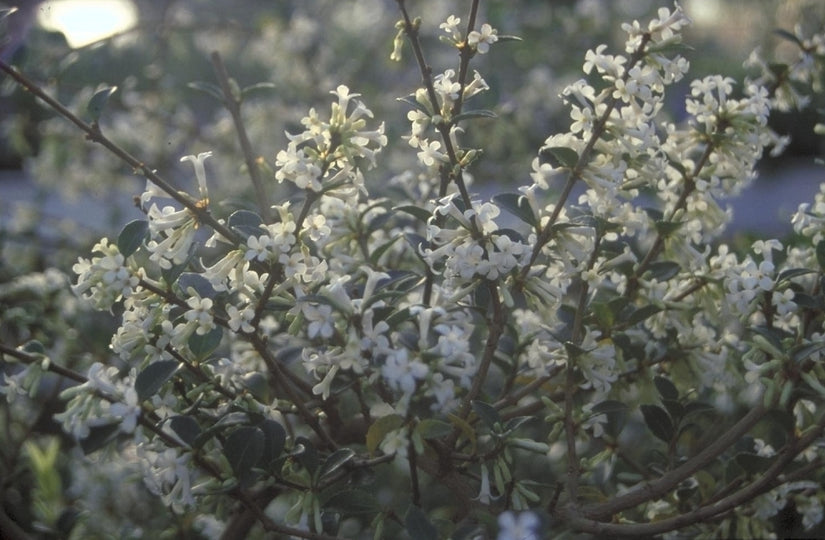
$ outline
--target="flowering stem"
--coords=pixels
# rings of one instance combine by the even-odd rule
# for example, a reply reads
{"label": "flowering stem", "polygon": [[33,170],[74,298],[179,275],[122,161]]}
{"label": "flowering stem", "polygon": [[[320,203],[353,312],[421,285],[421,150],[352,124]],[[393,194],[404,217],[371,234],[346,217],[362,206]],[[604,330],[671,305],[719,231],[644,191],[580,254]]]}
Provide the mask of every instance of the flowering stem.
{"label": "flowering stem", "polygon": [[265,223],[271,223],[273,218],[271,208],[266,194],[258,165],[258,159],[254,153],[242,119],[240,110],[241,100],[232,91],[228,74],[219,52],[212,52],[211,60],[224,97],[224,104],[232,117],[237,132],[238,138],[245,161],[256,195],[262,217]]}
{"label": "flowering stem", "polygon": [[[458,75],[458,81],[460,88],[458,95],[451,112],[452,116],[460,114],[463,104],[463,97],[468,70],[469,62],[475,54],[474,49],[469,46],[465,37],[464,43],[459,49],[460,59]],[[479,0],[473,0],[470,10],[465,36],[469,36],[470,32],[474,31],[475,27],[479,4]]]}
{"label": "flowering stem", "polygon": [[[521,270],[517,286],[519,288],[523,287],[527,276],[538,257],[542,249],[552,237],[554,231],[552,227],[556,222],[575,184],[580,178],[590,159],[590,155],[604,132],[611,114],[620,98],[611,95],[606,101],[604,112],[594,124],[592,132],[574,167],[569,172],[566,183],[560,195],[547,223],[539,234],[529,261]],[[652,37],[650,33],[644,33],[637,49],[630,58],[621,80],[625,82],[629,79],[631,69],[646,55],[645,49]]]}

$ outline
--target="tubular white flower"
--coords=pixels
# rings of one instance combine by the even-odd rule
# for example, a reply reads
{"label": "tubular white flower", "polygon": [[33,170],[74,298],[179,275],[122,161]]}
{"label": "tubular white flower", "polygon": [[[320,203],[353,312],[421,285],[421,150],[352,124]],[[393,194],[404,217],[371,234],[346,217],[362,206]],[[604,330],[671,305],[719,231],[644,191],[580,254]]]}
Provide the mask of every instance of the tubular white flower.
{"label": "tubular white flower", "polygon": [[199,153],[197,156],[191,155],[183,156],[180,160],[181,162],[188,161],[192,162],[194,167],[199,189],[199,193],[202,200],[208,201],[208,190],[206,180],[206,176],[204,163],[205,159],[212,156],[212,151]]}

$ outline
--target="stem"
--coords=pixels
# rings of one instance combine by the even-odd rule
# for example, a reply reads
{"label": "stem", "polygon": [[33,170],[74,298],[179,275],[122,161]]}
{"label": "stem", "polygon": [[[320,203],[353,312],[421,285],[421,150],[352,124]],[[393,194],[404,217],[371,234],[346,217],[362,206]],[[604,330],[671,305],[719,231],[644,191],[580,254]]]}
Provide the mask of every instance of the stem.
{"label": "stem", "polygon": [[271,223],[273,218],[271,207],[268,201],[258,165],[258,159],[254,153],[241,116],[240,106],[241,102],[240,98],[236,98],[231,88],[229,75],[219,53],[214,51],[211,56],[211,60],[224,97],[224,103],[232,117],[251,180],[255,191],[261,214],[265,223]]}

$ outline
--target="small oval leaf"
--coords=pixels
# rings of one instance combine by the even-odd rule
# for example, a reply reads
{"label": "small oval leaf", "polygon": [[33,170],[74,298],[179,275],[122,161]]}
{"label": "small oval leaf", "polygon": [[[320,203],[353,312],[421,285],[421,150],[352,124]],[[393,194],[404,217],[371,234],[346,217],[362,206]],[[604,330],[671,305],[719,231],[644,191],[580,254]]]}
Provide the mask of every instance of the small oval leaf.
{"label": "small oval leaf", "polygon": [[224,453],[236,477],[242,485],[248,485],[254,477],[252,469],[258,462],[263,454],[264,444],[264,434],[258,427],[244,426],[234,430],[227,438],[223,446]]}
{"label": "small oval leaf", "polygon": [[121,231],[117,239],[117,248],[124,257],[128,257],[134,253],[143,243],[148,237],[149,226],[148,221],[142,220],[134,220],[127,224]]}
{"label": "small oval leaf", "polygon": [[150,364],[137,375],[135,382],[135,389],[139,401],[141,402],[155,395],[169,378],[176,372],[180,365],[179,361],[171,360],[161,360]]}
{"label": "small oval leaf", "polygon": [[117,91],[117,86],[113,86],[111,87],[107,87],[97,91],[88,102],[87,107],[87,111],[92,121],[97,123],[109,99],[113,93]]}

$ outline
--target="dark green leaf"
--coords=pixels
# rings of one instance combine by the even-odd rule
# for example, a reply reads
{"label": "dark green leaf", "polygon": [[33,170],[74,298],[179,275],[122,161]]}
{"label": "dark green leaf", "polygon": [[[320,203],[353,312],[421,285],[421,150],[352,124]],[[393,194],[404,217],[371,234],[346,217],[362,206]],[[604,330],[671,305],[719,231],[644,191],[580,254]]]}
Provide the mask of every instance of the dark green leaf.
{"label": "dark green leaf", "polygon": [[707,412],[711,412],[715,410],[713,406],[705,403],[695,401],[691,401],[685,405],[684,410],[684,417],[688,417],[689,415],[703,413]]}
{"label": "dark green leaf", "polygon": [[176,372],[179,367],[180,363],[174,360],[160,360],[150,364],[137,375],[135,382],[135,389],[140,403],[156,394],[167,380]]}
{"label": "dark green leaf", "polygon": [[396,329],[398,325],[405,321],[410,320],[410,312],[409,308],[404,308],[404,309],[397,311],[385,319],[385,321],[389,326],[391,331],[392,330]]}
{"label": "dark green leaf", "polygon": [[371,492],[361,489],[353,488],[355,489],[347,489],[338,492],[329,497],[324,504],[324,508],[333,510],[341,513],[346,516],[362,514],[371,514],[379,512],[381,508],[375,496]]}
{"label": "dark green leaf", "polygon": [[203,81],[194,81],[187,84],[189,88],[202,92],[203,92],[216,98],[219,102],[224,103],[224,98],[223,93],[220,88],[220,87],[212,83],[207,82]]}
{"label": "dark green leaf", "polygon": [[783,29],[775,29],[774,33],[784,39],[796,43],[801,49],[803,46],[803,44],[797,36],[791,32]]}
{"label": "dark green leaf", "polygon": [[749,329],[752,332],[760,335],[767,339],[774,348],[780,351],[784,351],[784,347],[782,343],[782,339],[788,336],[779,329],[774,327],[756,326]]}
{"label": "dark green leaf", "polygon": [[411,505],[408,510],[405,517],[405,523],[406,529],[412,540],[432,540],[438,538],[438,532],[435,526],[429,520],[424,512],[418,507]]}
{"label": "dark green leaf", "polygon": [[416,109],[428,116],[432,113],[423,105],[416,100],[414,95],[404,96],[406,97],[397,98],[397,100],[406,103]]}
{"label": "dark green leaf", "polygon": [[680,229],[684,224],[684,222],[678,221],[677,222],[671,221],[664,221],[658,220],[653,223],[658,234],[663,237],[668,237]]}
{"label": "dark green leaf", "polygon": [[492,198],[495,203],[503,208],[516,217],[528,224],[535,227],[537,220],[529,203],[523,195],[516,193],[503,193],[496,195]]}
{"label": "dark green leaf", "polygon": [[268,467],[280,457],[285,445],[286,439],[286,432],[283,426],[274,420],[266,419],[257,426],[264,433],[264,445],[261,457],[261,466]]}
{"label": "dark green leaf", "polygon": [[656,376],[653,381],[659,394],[663,399],[672,400],[678,400],[679,396],[678,390],[670,380],[662,376]]}
{"label": "dark green leaf", "polygon": [[822,295],[813,296],[805,293],[795,292],[793,302],[802,308],[823,311],[825,310],[825,304]]}
{"label": "dark green leaf", "polygon": [[604,426],[604,431],[609,435],[614,438],[618,437],[626,424],[629,411],[629,407],[624,403],[613,400],[606,400],[595,405],[591,410],[594,415],[603,414],[607,415],[607,422]]}
{"label": "dark green leaf", "polygon": [[257,371],[255,372],[248,373],[241,378],[245,389],[258,401],[262,403],[270,403],[271,400],[269,383],[266,376],[262,373]]}
{"label": "dark green leaf", "polygon": [[555,166],[560,166],[572,169],[577,165],[579,158],[578,153],[573,149],[565,147],[545,147],[541,149],[540,154],[543,157],[548,157],[552,158],[551,163]]}
{"label": "dark green leaf", "polygon": [[89,435],[83,439],[79,441],[82,451],[87,455],[103,447],[115,438],[120,428],[120,423],[114,423],[101,426],[94,426],[89,428]]}
{"label": "dark green leaf", "polygon": [[816,258],[820,268],[820,270],[825,271],[825,239],[818,241],[815,250]]}
{"label": "dark green leaf", "polygon": [[777,283],[792,279],[799,276],[815,273],[816,271],[811,269],[799,268],[793,268],[782,271],[777,278]]}
{"label": "dark green leaf", "polygon": [[749,474],[754,475],[763,473],[772,465],[773,459],[771,458],[751,453],[742,452],[735,455],[736,463]]}
{"label": "dark green leaf", "polygon": [[452,120],[453,123],[469,119],[478,118],[488,118],[493,119],[498,117],[494,112],[487,110],[471,110],[459,114],[453,117]]}
{"label": "dark green leaf", "polygon": [[324,460],[324,461],[321,465],[319,472],[319,478],[323,478],[323,477],[333,473],[345,464],[354,458],[356,454],[352,449],[347,448],[343,448],[334,452]]}
{"label": "dark green leaf", "polygon": [[490,429],[495,429],[496,424],[501,425],[501,419],[497,410],[493,406],[478,400],[473,400],[471,403],[473,410]]}
{"label": "dark green leaf", "polygon": [[671,399],[663,399],[662,402],[671,418],[675,419],[677,424],[684,414],[684,407],[679,401]]}
{"label": "dark green leaf", "polygon": [[403,237],[399,235],[394,237],[377,248],[370,254],[370,262],[375,265],[377,265],[380,259],[394,243]]}
{"label": "dark green leaf", "polygon": [[429,418],[423,420],[416,425],[415,430],[423,439],[437,439],[448,436],[453,430],[453,426],[445,421]]}
{"label": "dark green leaf", "polygon": [[648,305],[640,308],[632,312],[627,319],[627,325],[632,326],[638,323],[642,322],[652,316],[662,311],[662,308],[654,305]]}
{"label": "dark green leaf", "polygon": [[232,229],[238,232],[245,241],[251,236],[257,237],[262,235],[266,232],[260,227],[263,223],[262,218],[257,214],[251,211],[245,210],[237,210],[230,215],[227,221],[227,225]]}
{"label": "dark green leaf", "polygon": [[671,261],[660,261],[650,264],[646,273],[652,278],[660,282],[666,281],[677,275],[681,269],[680,265],[678,263]]}
{"label": "dark green leaf", "polygon": [[401,206],[393,207],[392,211],[398,211],[406,213],[411,215],[417,219],[425,223],[432,217],[432,213],[425,209],[417,206],[411,205],[405,205]]}
{"label": "dark green leaf", "polygon": [[674,434],[674,430],[672,422],[666,411],[660,407],[653,405],[641,405],[641,410],[646,424],[654,436],[669,444]]}
{"label": "dark green leaf", "polygon": [[188,341],[188,346],[193,355],[200,361],[204,360],[217,349],[221,341],[223,333],[223,327],[217,326],[203,336],[193,332]]}
{"label": "dark green leaf", "polygon": [[182,415],[171,417],[170,423],[170,427],[180,439],[188,445],[193,446],[196,439],[201,432],[201,428],[195,419],[190,416]]}
{"label": "dark green leaf", "polygon": [[92,121],[97,123],[111,95],[117,90],[117,86],[114,86],[101,89],[96,92],[89,101],[87,105],[87,111]]}
{"label": "dark green leaf", "polygon": [[211,298],[215,296],[216,292],[209,281],[200,274],[192,272],[186,272],[181,274],[178,280],[178,284],[182,292],[183,292],[188,296],[193,295],[192,291],[201,298]]}
{"label": "dark green leaf", "polygon": [[252,469],[260,461],[264,447],[264,434],[258,427],[244,426],[236,429],[230,433],[223,445],[223,451],[236,477],[242,485],[248,485],[253,478]]}
{"label": "dark green leaf", "polygon": [[142,244],[148,236],[149,225],[147,220],[134,220],[124,226],[117,239],[117,248],[124,257],[128,257],[134,253]]}
{"label": "dark green leaf", "polygon": [[38,340],[29,340],[21,347],[21,351],[29,354],[42,356],[46,356],[46,350],[43,344]]}
{"label": "dark green leaf", "polygon": [[813,354],[825,349],[825,341],[818,341],[811,343],[795,348],[791,356],[794,362],[799,363],[803,361]]}

